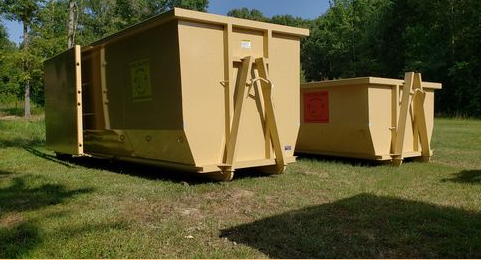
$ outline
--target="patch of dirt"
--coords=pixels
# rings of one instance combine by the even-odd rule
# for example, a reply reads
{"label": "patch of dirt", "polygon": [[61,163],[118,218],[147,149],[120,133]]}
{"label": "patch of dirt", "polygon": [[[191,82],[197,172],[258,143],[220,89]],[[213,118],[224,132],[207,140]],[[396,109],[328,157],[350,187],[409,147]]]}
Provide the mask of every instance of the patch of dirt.
{"label": "patch of dirt", "polygon": [[238,199],[247,198],[253,197],[255,193],[251,191],[247,190],[240,189],[236,188],[234,188],[228,192],[228,196],[234,199]]}
{"label": "patch of dirt", "polygon": [[32,115],[30,118],[26,119],[26,118],[22,116],[8,115],[1,115],[0,113],[0,120],[22,120],[35,121],[39,121],[44,119],[44,115]]}
{"label": "patch of dirt", "polygon": [[312,167],[297,167],[299,168],[295,171],[298,173],[304,175],[314,175],[319,177],[320,178],[328,178],[329,176],[330,175],[326,172],[318,170],[320,169],[316,169],[314,170],[310,168]]}
{"label": "patch of dirt", "polygon": [[0,215],[0,228],[11,228],[17,225],[22,222],[23,222],[24,219],[23,218],[19,213],[8,213],[4,215]]}
{"label": "patch of dirt", "polygon": [[176,208],[176,212],[178,212],[181,216],[185,217],[189,217],[200,218],[202,217],[202,214],[201,214],[199,209],[195,208],[185,208],[179,207],[181,208]]}
{"label": "patch of dirt", "polygon": [[190,223],[195,223],[202,222],[207,217],[251,220],[257,213],[255,212],[262,211],[263,206],[255,198],[255,192],[248,190],[237,188],[227,188],[208,192],[200,195],[185,194],[174,200],[159,201],[132,199],[122,211],[126,218],[136,222],[147,224],[157,223],[157,221],[175,218],[179,218]]}
{"label": "patch of dirt", "polygon": [[156,222],[157,218],[164,216],[165,212],[163,208],[158,204],[154,203],[150,203],[144,200],[136,200],[134,201],[130,201],[126,207],[122,211],[123,218],[129,219],[136,222],[145,223],[149,223]]}

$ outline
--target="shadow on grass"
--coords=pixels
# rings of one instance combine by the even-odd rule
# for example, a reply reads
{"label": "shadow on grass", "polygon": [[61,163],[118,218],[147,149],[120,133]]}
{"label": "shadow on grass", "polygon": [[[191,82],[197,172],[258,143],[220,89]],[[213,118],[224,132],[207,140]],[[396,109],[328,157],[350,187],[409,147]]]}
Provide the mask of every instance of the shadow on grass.
{"label": "shadow on grass", "polygon": [[30,250],[34,248],[37,244],[41,243],[38,228],[33,224],[24,222],[20,224],[10,228],[6,228],[0,227],[0,257],[5,259],[10,258],[18,258],[25,254]]}
{"label": "shadow on grass", "polygon": [[[137,163],[114,160],[85,157],[78,157],[59,159],[55,156],[44,152],[39,149],[32,147],[24,147],[25,150],[34,155],[40,158],[54,162],[73,169],[76,166],[107,171],[151,180],[164,181],[194,185],[210,183],[218,183],[218,181],[211,180],[206,177],[199,174],[154,166]],[[271,176],[251,169],[241,169],[236,171],[235,179],[259,178]]]}
{"label": "shadow on grass", "polygon": [[47,153],[41,151],[37,148],[33,147],[24,147],[24,151],[25,150],[33,155],[46,160],[57,163],[69,168],[74,168],[74,166],[61,160],[56,158],[56,156],[51,155]]}
{"label": "shadow on grass", "polygon": [[209,179],[188,172],[165,168],[149,165],[137,163],[114,160],[84,157],[75,157],[66,160],[66,162],[79,166],[87,168],[103,170],[119,174],[122,174],[157,181],[163,181],[193,185],[211,183],[216,182]]}
{"label": "shadow on grass", "polygon": [[[94,189],[80,189],[69,191],[63,185],[55,184],[46,184],[36,187],[31,187],[34,183],[38,183],[37,177],[26,175],[27,176],[13,178],[10,186],[4,188],[0,188],[0,258],[16,258],[21,257],[42,242],[37,225],[33,222],[24,221],[20,213],[24,211],[31,211],[59,204],[72,197],[82,194],[92,192]],[[11,173],[0,170],[0,175],[10,175]],[[7,216],[16,216],[13,220],[9,221]]]}
{"label": "shadow on grass", "polygon": [[[71,191],[67,190],[63,185],[57,184],[46,184],[36,187],[30,187],[31,183],[35,183],[39,181],[34,178],[38,178],[30,175],[26,175],[21,177],[16,177],[12,179],[13,183],[9,186],[4,188],[0,188],[0,209],[2,214],[9,212],[19,212],[37,209],[61,203],[68,198],[85,193],[89,193],[94,190],[90,188],[73,190]],[[9,173],[0,170],[0,175],[9,174]]]}
{"label": "shadow on grass", "polygon": [[455,173],[453,178],[446,179],[442,180],[445,182],[448,181],[458,183],[462,183],[477,184],[481,185],[481,170],[466,170],[456,174]]}
{"label": "shadow on grass", "polygon": [[221,231],[221,236],[256,249],[274,258],[477,258],[481,257],[481,214],[419,202],[387,197],[380,197],[368,194],[363,194],[335,202],[285,213]]}
{"label": "shadow on grass", "polygon": [[[380,161],[364,159],[354,158],[343,157],[324,155],[317,155],[311,154],[297,153],[295,154],[300,160],[305,159],[313,160],[321,162],[330,162],[334,163],[350,165],[356,167],[377,167],[381,166],[390,165],[388,161]],[[403,164],[416,162],[416,158],[404,158]]]}
{"label": "shadow on grass", "polygon": [[45,144],[45,140],[40,138],[31,138],[27,137],[25,138],[15,138],[11,140],[1,140],[0,138],[0,148],[17,147],[24,147],[41,146]]}
{"label": "shadow on grass", "polygon": [[372,160],[360,159],[355,158],[339,157],[335,156],[319,155],[309,154],[299,153],[294,154],[300,159],[300,160],[305,159],[328,162],[336,163],[345,164],[357,167],[374,167],[381,166],[384,165],[380,162]]}

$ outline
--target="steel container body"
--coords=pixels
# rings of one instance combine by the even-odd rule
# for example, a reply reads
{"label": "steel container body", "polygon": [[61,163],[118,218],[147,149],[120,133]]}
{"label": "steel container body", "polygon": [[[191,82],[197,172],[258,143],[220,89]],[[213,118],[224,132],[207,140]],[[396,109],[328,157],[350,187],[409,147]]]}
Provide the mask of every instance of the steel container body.
{"label": "steel container body", "polygon": [[[423,155],[423,144],[430,143],[433,130],[434,106],[434,91],[441,88],[441,84],[425,82],[421,83],[423,102],[418,102],[419,98],[413,98],[414,89],[411,84],[405,88],[405,80],[365,77],[367,78],[358,78],[307,83],[301,85],[301,125],[296,148],[296,152],[303,153],[358,158],[385,161],[413,157],[423,157],[428,160],[432,153],[430,146],[426,148]],[[424,125],[425,135],[421,135],[418,125]],[[404,89],[409,89],[407,97],[403,95]],[[421,123],[421,116],[425,117]],[[421,93],[421,87],[417,92]]]}
{"label": "steel container body", "polygon": [[[308,30],[221,16],[175,8],[171,11],[148,20],[87,46],[74,48],[45,62],[47,147],[59,153],[115,158],[152,164],[200,173],[211,173],[214,178],[231,179],[236,168],[257,167],[268,172],[279,173],[283,171],[287,163],[295,161],[293,154],[299,126],[299,106],[300,38],[308,35]],[[68,118],[69,124],[62,123],[62,118]]]}

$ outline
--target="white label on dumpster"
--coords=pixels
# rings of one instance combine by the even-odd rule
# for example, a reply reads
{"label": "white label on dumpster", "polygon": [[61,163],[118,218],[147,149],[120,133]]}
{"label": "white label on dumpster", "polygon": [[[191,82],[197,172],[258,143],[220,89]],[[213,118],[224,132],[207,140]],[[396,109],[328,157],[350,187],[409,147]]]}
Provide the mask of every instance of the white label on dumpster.
{"label": "white label on dumpster", "polygon": [[241,43],[241,48],[246,49],[251,49],[251,41],[249,40],[242,40]]}

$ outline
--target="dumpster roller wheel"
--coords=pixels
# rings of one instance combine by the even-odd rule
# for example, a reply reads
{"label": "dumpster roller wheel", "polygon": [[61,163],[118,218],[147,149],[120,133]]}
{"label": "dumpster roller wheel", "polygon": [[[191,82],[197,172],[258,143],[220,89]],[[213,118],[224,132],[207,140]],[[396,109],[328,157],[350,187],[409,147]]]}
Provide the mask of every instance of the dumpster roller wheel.
{"label": "dumpster roller wheel", "polygon": [[287,166],[285,165],[281,166],[275,165],[271,165],[273,166],[269,166],[259,167],[258,169],[260,172],[265,173],[271,175],[279,175],[285,173],[287,169]]}
{"label": "dumpster roller wheel", "polygon": [[403,158],[394,158],[390,161],[390,165],[396,167],[397,167],[401,166],[403,162]]}
{"label": "dumpster roller wheel", "polygon": [[213,180],[220,181],[230,181],[233,179],[234,175],[234,171],[232,170],[226,170],[222,171],[214,172],[209,173],[201,174]]}

